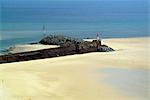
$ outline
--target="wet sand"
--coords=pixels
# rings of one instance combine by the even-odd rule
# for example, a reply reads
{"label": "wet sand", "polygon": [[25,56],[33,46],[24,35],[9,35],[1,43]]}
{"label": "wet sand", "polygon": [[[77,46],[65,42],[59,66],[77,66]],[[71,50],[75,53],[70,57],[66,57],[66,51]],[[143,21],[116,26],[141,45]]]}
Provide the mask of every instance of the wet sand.
{"label": "wet sand", "polygon": [[143,38],[106,39],[102,42],[117,50],[113,52],[87,53],[89,54],[74,55],[62,57],[52,58],[22,62],[18,62],[6,64],[0,64],[0,100],[148,100],[150,91],[149,86],[149,79],[150,65],[149,56],[150,52],[149,37]]}
{"label": "wet sand", "polygon": [[24,52],[33,51],[45,49],[54,48],[60,47],[56,45],[50,45],[36,44],[25,44],[23,45],[17,45],[13,47],[11,47],[8,49],[9,53],[17,53]]}

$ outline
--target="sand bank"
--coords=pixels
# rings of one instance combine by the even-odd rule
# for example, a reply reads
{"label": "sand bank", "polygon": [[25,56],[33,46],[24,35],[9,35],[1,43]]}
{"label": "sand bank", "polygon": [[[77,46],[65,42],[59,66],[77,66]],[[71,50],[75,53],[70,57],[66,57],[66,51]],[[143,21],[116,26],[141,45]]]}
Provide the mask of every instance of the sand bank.
{"label": "sand bank", "polygon": [[13,47],[11,47],[8,49],[9,53],[17,53],[24,52],[33,51],[45,49],[54,48],[60,47],[56,45],[50,45],[36,44],[25,44],[23,45],[17,45]]}
{"label": "sand bank", "polygon": [[149,85],[148,81],[150,68],[149,54],[150,46],[148,43],[150,38],[128,38],[124,39],[107,39],[102,42],[117,50],[113,52],[91,53],[79,55],[74,55],[62,57],[29,61],[12,63],[8,64],[0,64],[0,100],[60,100],[147,100],[149,99],[148,95],[149,91]]}

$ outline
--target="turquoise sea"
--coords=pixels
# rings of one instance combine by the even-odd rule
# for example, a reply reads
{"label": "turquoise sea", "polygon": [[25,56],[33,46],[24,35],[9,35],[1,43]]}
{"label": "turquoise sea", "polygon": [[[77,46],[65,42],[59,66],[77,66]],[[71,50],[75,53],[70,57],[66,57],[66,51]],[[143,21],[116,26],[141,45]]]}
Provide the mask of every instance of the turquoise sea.
{"label": "turquoise sea", "polygon": [[50,0],[0,0],[1,7],[0,12],[1,17],[0,22],[0,50],[3,50],[13,45],[26,43],[35,42],[39,40],[43,37],[43,33],[42,28],[44,24],[46,29],[46,34],[62,34],[75,37],[82,38],[95,38],[97,32],[101,32],[103,38],[107,38],[132,37],[149,36],[148,9],[148,0],[98,0],[94,1],[90,0],[86,1],[86,0],[77,1],[73,0],[69,1],[70,0],[61,0],[63,1],[57,0],[56,1]]}

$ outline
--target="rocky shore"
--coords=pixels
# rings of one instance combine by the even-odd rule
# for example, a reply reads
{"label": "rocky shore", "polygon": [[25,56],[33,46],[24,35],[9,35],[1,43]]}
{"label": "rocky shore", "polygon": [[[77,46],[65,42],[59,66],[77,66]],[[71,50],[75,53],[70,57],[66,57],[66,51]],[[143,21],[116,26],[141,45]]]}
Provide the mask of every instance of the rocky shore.
{"label": "rocky shore", "polygon": [[110,47],[109,47],[106,45],[101,45],[101,41],[99,40],[94,40],[91,42],[84,41],[82,40],[69,37],[62,36],[58,35],[50,35],[42,39],[39,43],[49,45],[60,45],[60,47],[56,48],[45,49],[41,50],[32,51],[20,53],[11,54],[0,56],[0,63],[7,63],[14,62],[25,61],[37,59],[49,58],[61,56],[71,55],[75,54],[79,54],[93,52],[108,52],[113,51],[115,50]]}

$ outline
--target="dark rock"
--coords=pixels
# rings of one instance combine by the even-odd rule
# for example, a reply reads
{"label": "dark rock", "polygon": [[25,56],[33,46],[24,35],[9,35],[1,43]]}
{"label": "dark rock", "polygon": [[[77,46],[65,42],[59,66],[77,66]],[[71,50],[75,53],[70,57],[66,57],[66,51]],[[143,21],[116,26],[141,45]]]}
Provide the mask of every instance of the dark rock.
{"label": "dark rock", "polygon": [[100,48],[100,52],[108,52],[115,51],[113,48],[109,47],[106,45],[102,45]]}
{"label": "dark rock", "polygon": [[28,43],[32,45],[33,44],[38,44],[38,42],[34,42],[32,43]]}
{"label": "dark rock", "polygon": [[51,45],[58,45],[62,46],[66,44],[64,43],[69,43],[70,41],[70,44],[75,44],[77,42],[82,42],[82,40],[74,38],[68,37],[61,35],[50,35],[44,38],[40,41],[39,42],[39,43],[44,44],[48,45],[46,44]]}
{"label": "dark rock", "polygon": [[6,63],[13,62],[24,61],[37,59],[48,58],[63,56],[77,54],[87,53],[92,52],[107,52],[114,51],[114,50],[106,45],[101,45],[101,41],[99,41],[95,40],[91,42],[87,42],[79,41],[79,39],[74,39],[69,37],[59,36],[55,36],[49,35],[51,36],[46,37],[39,42],[45,44],[57,45],[61,45],[60,47],[56,48],[47,49],[34,51],[20,53],[4,55],[0,56],[0,63]]}

